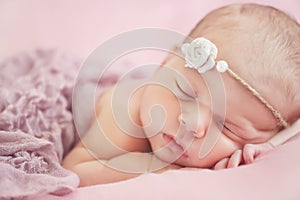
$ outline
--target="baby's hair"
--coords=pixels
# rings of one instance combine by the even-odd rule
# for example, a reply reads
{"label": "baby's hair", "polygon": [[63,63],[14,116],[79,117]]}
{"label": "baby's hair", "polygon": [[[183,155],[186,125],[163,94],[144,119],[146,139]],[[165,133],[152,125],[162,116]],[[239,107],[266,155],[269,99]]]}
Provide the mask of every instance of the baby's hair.
{"label": "baby's hair", "polygon": [[[282,92],[280,96],[284,97],[285,103],[289,105],[288,110],[283,110],[284,117],[290,124],[300,117],[300,26],[297,21],[285,13],[273,7],[255,4],[234,4],[217,9],[211,12],[202,19],[189,34],[189,37],[194,38],[199,37],[212,27],[224,32],[229,33],[228,40],[232,41],[236,40],[237,34],[244,34],[248,40],[250,38],[254,41],[250,41],[250,49],[248,54],[245,58],[247,63],[250,63],[251,69],[244,71],[235,70],[242,77],[246,77],[247,82],[255,82],[257,84],[261,84],[274,87],[274,83],[277,83],[276,87]],[[251,19],[252,24],[251,28],[255,27],[255,30],[244,28],[242,23],[244,18]],[[264,78],[258,78],[259,75]]]}

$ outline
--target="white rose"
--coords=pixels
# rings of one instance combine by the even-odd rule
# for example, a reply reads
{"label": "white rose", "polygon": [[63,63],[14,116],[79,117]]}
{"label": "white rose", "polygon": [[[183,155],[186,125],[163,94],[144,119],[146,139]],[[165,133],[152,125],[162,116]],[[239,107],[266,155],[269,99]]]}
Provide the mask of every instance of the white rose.
{"label": "white rose", "polygon": [[215,64],[215,60],[217,56],[217,47],[210,41],[204,38],[196,38],[190,43],[184,43],[181,48],[181,50],[185,57],[186,65],[184,66],[197,69],[200,73],[204,73],[209,70],[213,68]]}

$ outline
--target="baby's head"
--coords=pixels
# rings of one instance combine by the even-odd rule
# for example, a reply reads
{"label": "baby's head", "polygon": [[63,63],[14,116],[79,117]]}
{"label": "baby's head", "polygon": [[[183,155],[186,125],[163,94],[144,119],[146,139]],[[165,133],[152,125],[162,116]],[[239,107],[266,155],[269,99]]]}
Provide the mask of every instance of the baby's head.
{"label": "baby's head", "polygon": [[217,9],[210,13],[198,23],[189,35],[191,38],[204,37],[213,41],[217,46],[219,50],[218,60],[222,59],[227,60],[231,68],[241,77],[261,93],[282,115],[290,124],[300,117],[300,84],[300,26],[296,21],[283,12],[272,7],[253,4],[244,4],[240,5],[232,5]]}
{"label": "baby's head", "polygon": [[[141,121],[146,127],[145,131],[148,136],[153,151],[161,160],[172,161],[183,166],[200,167],[210,167],[223,158],[229,156],[236,150],[243,147],[245,143],[260,143],[268,140],[287,124],[291,123],[300,117],[300,37],[300,26],[292,19],[284,13],[273,8],[259,5],[232,5],[215,10],[198,23],[185,42],[190,42],[194,39],[200,37],[206,38],[215,44],[218,49],[217,60],[225,60],[228,64],[233,73],[227,71],[221,74],[226,96],[226,115],[223,128],[220,135],[211,141],[213,148],[204,158],[199,158],[199,151],[204,142],[207,135],[207,130],[217,131],[219,127],[218,111],[212,109],[211,91],[213,86],[208,88],[204,79],[197,70],[185,67],[186,61],[178,56],[172,54],[164,61],[164,65],[154,76],[155,81],[160,81],[171,90],[155,84],[146,88],[141,111]],[[157,128],[147,125],[152,122],[148,112],[156,105],[160,105],[164,110],[165,123],[162,129],[153,135]],[[168,74],[169,70],[164,69],[171,69],[185,79],[187,83],[182,82],[177,76]],[[220,73],[214,68],[204,73],[211,77],[213,73]],[[252,87],[257,91],[259,95],[253,95]],[[221,84],[216,79],[216,84]],[[154,120],[159,121],[158,116]]]}

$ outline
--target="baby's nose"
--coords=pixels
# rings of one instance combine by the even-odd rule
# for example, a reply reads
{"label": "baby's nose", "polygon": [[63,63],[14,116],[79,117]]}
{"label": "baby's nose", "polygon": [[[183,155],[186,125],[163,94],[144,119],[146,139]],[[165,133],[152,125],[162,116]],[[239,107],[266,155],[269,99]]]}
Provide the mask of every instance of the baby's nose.
{"label": "baby's nose", "polygon": [[194,132],[194,137],[196,138],[200,138],[204,137],[206,131],[204,130],[196,130],[198,131]]}
{"label": "baby's nose", "polygon": [[178,120],[181,126],[183,126],[186,130],[186,131],[191,133],[193,134],[195,138],[200,138],[204,137],[208,126],[209,121],[208,116],[202,116],[202,117],[198,115],[186,115],[180,114],[178,118]]}

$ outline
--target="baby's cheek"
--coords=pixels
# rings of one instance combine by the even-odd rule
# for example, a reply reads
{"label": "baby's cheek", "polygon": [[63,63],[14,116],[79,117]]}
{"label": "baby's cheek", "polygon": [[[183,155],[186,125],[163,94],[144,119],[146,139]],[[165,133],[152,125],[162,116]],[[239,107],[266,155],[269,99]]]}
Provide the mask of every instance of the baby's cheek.
{"label": "baby's cheek", "polygon": [[145,95],[141,104],[140,113],[140,117],[143,127],[145,131],[148,136],[153,136],[158,133],[162,131],[170,122],[175,120],[178,115],[180,109],[177,101],[169,93],[165,91],[160,87],[151,87]]}
{"label": "baby's cheek", "polygon": [[242,148],[242,145],[241,145],[230,139],[222,134],[221,134],[219,139],[218,141],[211,151],[207,156],[205,159],[206,159],[206,167],[210,168],[212,167],[218,162],[224,158],[227,158],[231,156],[233,152],[234,152],[237,150]]}
{"label": "baby's cheek", "polygon": [[164,121],[177,115],[178,116],[179,115],[180,107],[179,101],[177,99],[175,95],[174,95],[169,91],[161,87],[157,87],[153,86],[149,89],[145,95],[141,104],[141,116],[144,123],[148,124],[152,122],[155,120]]}
{"label": "baby's cheek", "polygon": [[234,152],[239,149],[242,149],[242,144],[240,144],[227,137],[223,134],[221,134],[217,144],[216,145],[214,149],[214,153],[216,160],[217,161],[218,161],[226,157],[230,157],[232,154]]}

